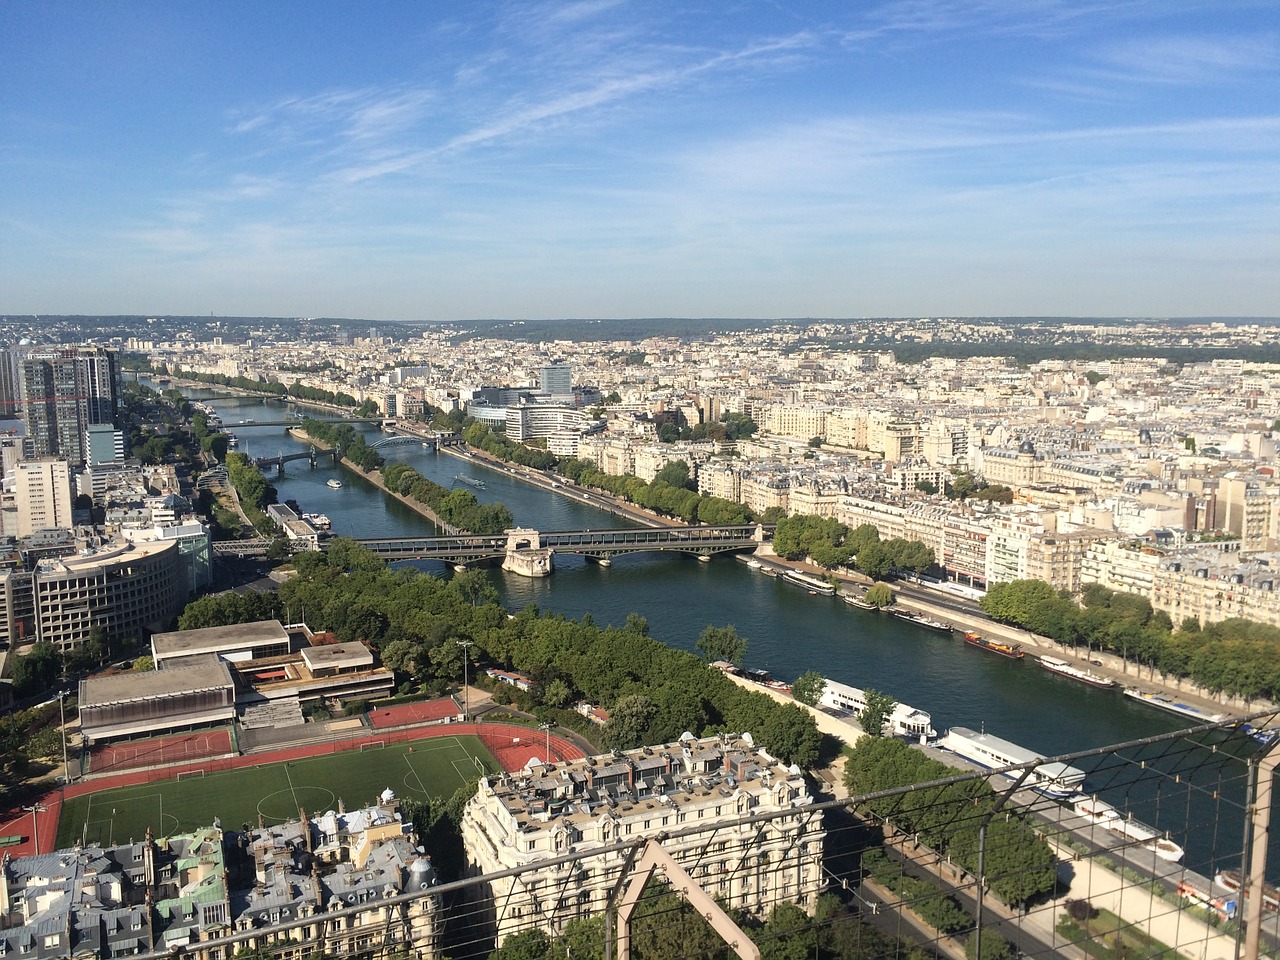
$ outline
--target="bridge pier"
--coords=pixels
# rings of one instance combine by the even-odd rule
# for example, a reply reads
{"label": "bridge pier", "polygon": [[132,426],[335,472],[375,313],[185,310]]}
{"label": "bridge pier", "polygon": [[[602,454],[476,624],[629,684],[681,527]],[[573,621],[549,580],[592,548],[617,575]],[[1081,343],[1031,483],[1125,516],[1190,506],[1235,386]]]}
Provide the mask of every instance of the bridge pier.
{"label": "bridge pier", "polygon": [[542,547],[540,541],[540,533],[536,530],[520,528],[514,528],[507,531],[508,537],[506,552],[501,569],[526,577],[537,578],[548,576],[553,572],[553,550]]}

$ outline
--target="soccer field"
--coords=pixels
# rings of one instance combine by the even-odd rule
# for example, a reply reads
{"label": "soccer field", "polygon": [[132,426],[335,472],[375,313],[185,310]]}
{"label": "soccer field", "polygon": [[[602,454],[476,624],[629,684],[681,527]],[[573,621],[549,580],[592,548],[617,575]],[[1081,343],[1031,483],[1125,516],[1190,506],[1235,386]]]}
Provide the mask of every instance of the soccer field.
{"label": "soccer field", "polygon": [[149,825],[155,837],[163,837],[210,825],[216,816],[228,829],[257,824],[260,815],[267,824],[298,818],[300,807],[312,815],[336,808],[340,799],[349,810],[374,803],[388,786],[401,799],[451,796],[460,787],[484,774],[500,772],[500,767],[476,736],[445,736],[408,743],[372,744],[340,753],[218,772],[182,774],[181,778],[107,790],[65,801],[59,820],[56,846],[63,849],[79,842],[107,845],[143,839]]}

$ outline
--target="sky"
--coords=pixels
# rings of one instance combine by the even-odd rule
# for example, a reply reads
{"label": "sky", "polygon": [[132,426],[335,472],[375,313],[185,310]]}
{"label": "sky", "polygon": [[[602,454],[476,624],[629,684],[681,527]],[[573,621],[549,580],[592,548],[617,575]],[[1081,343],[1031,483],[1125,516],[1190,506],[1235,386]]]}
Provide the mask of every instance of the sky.
{"label": "sky", "polygon": [[1280,316],[1280,8],[1274,0],[820,0],[572,0],[565,2],[262,0],[208,3],[9,0],[0,5],[0,312],[461,320],[478,318],[1009,316]]}

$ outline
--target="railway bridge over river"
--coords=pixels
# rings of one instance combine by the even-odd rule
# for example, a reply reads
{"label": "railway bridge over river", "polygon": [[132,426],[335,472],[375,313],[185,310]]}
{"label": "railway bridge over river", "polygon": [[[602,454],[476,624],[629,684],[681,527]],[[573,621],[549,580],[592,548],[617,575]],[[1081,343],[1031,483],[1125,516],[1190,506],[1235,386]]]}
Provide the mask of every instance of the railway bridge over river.
{"label": "railway bridge over river", "polygon": [[690,554],[707,561],[714,554],[752,550],[773,537],[772,525],[742,524],[587,530],[548,532],[518,528],[500,534],[358,540],[366,549],[389,560],[430,559],[461,565],[485,560],[502,559],[504,568],[529,576],[545,576],[553,570],[551,558],[556,552],[586,555],[607,566],[614,556],[642,552],[674,552]]}

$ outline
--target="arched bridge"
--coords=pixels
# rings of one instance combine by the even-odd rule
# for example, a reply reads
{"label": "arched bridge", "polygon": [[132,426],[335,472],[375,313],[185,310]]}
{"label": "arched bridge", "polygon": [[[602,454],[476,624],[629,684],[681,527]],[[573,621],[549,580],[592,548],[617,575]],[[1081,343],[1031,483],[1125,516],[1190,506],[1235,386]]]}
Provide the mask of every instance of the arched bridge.
{"label": "arched bridge", "polygon": [[381,450],[389,447],[405,445],[419,445],[428,446],[434,449],[438,447],[439,438],[434,436],[403,435],[397,434],[381,438],[368,445],[373,449]]}
{"label": "arched bridge", "polygon": [[292,461],[305,460],[309,462],[311,469],[316,469],[318,457],[330,457],[336,467],[341,457],[340,450],[336,447],[326,450],[318,449],[313,446],[307,451],[290,454],[279,454],[275,457],[263,457],[255,458],[253,462],[255,466],[264,471],[269,467],[276,466],[277,476],[282,476],[285,463]]}
{"label": "arched bridge", "polygon": [[752,550],[772,537],[773,527],[755,524],[735,525],[586,530],[543,533],[535,530],[515,529],[500,534],[439,537],[358,540],[366,549],[387,559],[430,559],[463,565],[475,561],[502,558],[506,560],[515,555],[539,552],[580,554],[606,563],[614,556],[642,552],[679,552],[706,558],[719,553]]}

